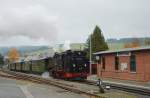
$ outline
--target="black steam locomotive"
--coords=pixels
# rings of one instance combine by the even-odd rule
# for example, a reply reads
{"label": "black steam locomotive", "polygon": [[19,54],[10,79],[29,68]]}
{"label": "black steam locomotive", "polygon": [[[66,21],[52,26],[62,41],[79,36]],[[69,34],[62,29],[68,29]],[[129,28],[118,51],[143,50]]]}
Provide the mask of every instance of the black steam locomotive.
{"label": "black steam locomotive", "polygon": [[89,72],[89,64],[87,59],[86,58],[86,53],[83,51],[73,51],[69,50],[61,53],[55,53],[54,58],[53,56],[54,62],[54,66],[55,66],[51,73],[53,77],[57,78],[68,79],[75,79],[77,80],[82,79],[86,79]]}

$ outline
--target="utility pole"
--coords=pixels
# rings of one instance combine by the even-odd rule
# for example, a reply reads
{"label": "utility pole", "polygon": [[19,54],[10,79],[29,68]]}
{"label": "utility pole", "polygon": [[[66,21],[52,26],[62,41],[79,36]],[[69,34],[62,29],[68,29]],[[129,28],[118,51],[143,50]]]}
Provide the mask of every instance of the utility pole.
{"label": "utility pole", "polygon": [[90,75],[92,75],[92,33],[90,36]]}

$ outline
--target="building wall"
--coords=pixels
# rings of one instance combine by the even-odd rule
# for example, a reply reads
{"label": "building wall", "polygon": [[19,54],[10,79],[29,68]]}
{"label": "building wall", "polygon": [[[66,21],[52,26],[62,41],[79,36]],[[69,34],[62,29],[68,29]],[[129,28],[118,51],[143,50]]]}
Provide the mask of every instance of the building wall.
{"label": "building wall", "polygon": [[101,61],[98,65],[98,76],[101,77],[101,76],[107,78],[113,78],[117,79],[132,80],[137,81],[150,82],[150,70],[149,72],[150,66],[150,51],[140,51],[138,52],[132,52],[131,54],[136,56],[136,72],[131,72],[130,69],[130,56],[119,56],[119,60],[120,64],[124,64],[126,65],[127,63],[127,68],[123,70],[122,71],[119,67],[119,70],[115,70],[115,59],[116,53],[112,54],[104,54],[100,56],[106,57],[105,58],[105,69],[102,69],[102,63]]}
{"label": "building wall", "polygon": [[[144,80],[146,81],[150,81],[150,50],[149,52],[145,52],[142,57],[141,55],[141,58],[144,60],[140,62],[141,64],[142,66],[143,64],[143,67],[139,65],[140,67],[139,68],[140,72],[143,72],[144,74]],[[144,57],[143,58],[143,56],[144,56]],[[143,70],[140,70],[141,69]]]}

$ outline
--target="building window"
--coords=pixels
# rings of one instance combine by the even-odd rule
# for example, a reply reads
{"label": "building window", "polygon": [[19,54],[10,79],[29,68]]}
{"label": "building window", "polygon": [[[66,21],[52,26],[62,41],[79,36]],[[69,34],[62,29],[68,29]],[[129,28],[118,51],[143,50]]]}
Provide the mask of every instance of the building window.
{"label": "building window", "polygon": [[102,69],[105,69],[105,57],[102,57]]}
{"label": "building window", "polygon": [[130,58],[130,71],[132,72],[136,72],[136,56],[135,55],[131,55]]}
{"label": "building window", "polygon": [[115,58],[115,70],[119,70],[119,57],[117,55]]}

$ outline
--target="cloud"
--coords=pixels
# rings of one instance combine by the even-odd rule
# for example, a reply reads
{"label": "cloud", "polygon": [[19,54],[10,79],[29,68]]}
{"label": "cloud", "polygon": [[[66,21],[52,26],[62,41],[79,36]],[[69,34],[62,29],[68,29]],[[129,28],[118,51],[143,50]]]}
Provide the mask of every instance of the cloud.
{"label": "cloud", "polygon": [[[150,0],[0,0],[0,37],[9,40],[10,37],[13,37],[14,42],[20,41],[19,45],[28,42],[30,44],[30,40],[34,45],[34,41],[45,43],[47,41],[42,41],[39,39],[47,40],[50,42],[54,41],[55,42],[64,42],[65,40],[69,40],[72,42],[85,42],[89,34],[93,32],[95,25],[99,25],[103,32],[105,38],[111,38],[134,37],[146,37],[150,36],[150,27],[149,29],[150,24],[149,20],[150,14]],[[26,40],[26,42],[24,42],[17,38],[17,36],[21,36],[29,38],[31,39],[27,41],[26,38],[22,38],[22,40]],[[12,44],[11,41],[7,41],[7,45]],[[0,42],[0,44],[2,43],[4,42]]]}
{"label": "cloud", "polygon": [[44,45],[48,46],[52,46],[53,43],[51,43],[43,38],[37,39],[33,38],[35,39],[31,38],[30,38],[26,36],[12,36],[6,39],[7,38],[4,38],[0,37],[0,43],[1,41],[0,46],[0,47],[3,46],[29,46],[27,45],[36,46]]}
{"label": "cloud", "polygon": [[[0,33],[1,37],[6,38],[17,36],[23,36],[28,37],[32,39],[40,39],[42,38],[46,40],[52,41],[56,39],[57,37],[58,29],[57,25],[58,21],[58,17],[53,14],[50,14],[47,9],[43,6],[38,4],[30,5],[32,4],[25,5],[22,3],[18,4],[14,3],[15,4],[10,5],[9,1],[8,3],[3,3],[6,5],[2,7],[4,8],[2,9],[0,9]],[[1,1],[0,3],[2,4]]]}

